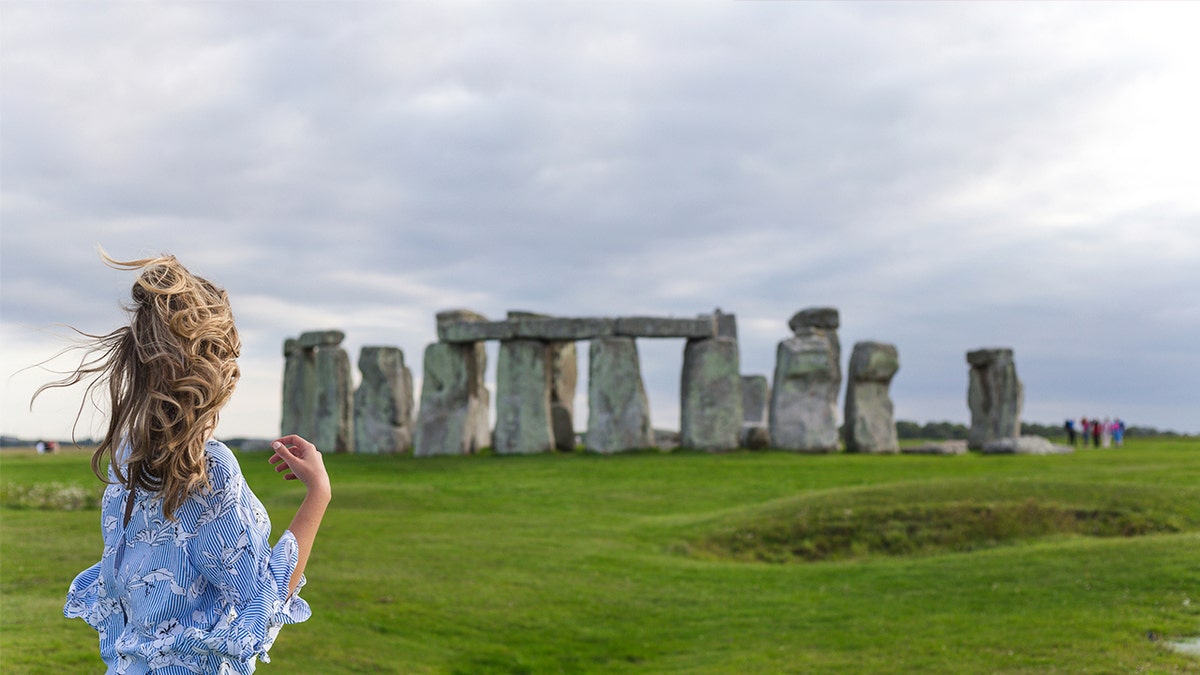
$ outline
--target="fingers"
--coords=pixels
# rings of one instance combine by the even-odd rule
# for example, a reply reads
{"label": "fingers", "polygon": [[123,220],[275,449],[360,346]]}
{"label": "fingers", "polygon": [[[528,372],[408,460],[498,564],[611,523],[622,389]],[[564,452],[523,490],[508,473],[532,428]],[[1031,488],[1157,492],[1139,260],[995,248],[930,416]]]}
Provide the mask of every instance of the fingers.
{"label": "fingers", "polygon": [[296,441],[303,440],[293,435],[284,437],[273,442],[271,446],[274,452],[267,462],[273,465],[277,473],[287,472],[284,476],[284,480],[295,480],[296,476],[290,470],[289,460],[297,459],[293,446]]}
{"label": "fingers", "polygon": [[302,455],[311,450],[317,449],[312,443],[297,435],[291,434],[279,438],[273,443],[272,448],[277,444],[281,444],[293,451],[296,456]]}
{"label": "fingers", "polygon": [[320,454],[315,445],[297,435],[292,434],[281,437],[272,442],[271,446],[274,452],[268,461],[275,466],[276,473],[282,473],[285,480],[299,480],[307,484],[307,477],[313,473],[313,465],[321,466]]}

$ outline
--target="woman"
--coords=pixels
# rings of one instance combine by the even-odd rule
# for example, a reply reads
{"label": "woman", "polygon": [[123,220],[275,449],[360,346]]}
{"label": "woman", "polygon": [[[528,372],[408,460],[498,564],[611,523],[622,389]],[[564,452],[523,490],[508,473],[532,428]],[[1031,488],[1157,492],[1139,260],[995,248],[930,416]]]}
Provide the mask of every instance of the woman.
{"label": "woman", "polygon": [[120,262],[101,254],[113,268],[141,271],[132,289],[131,323],[105,336],[91,336],[86,357],[72,374],[39,390],[91,380],[87,390],[106,382],[110,407],[107,433],[92,457],[92,471],[108,485],[103,497],[101,522],[104,545],[101,561],[76,576],[68,592],[64,616],[82,618],[99,632],[100,653],[110,673],[251,673],[258,659],[268,662],[267,653],[282,625],[306,620],[312,612],[298,594],[313,542],[330,497],[330,483],[318,448],[295,435],[273,441],[270,463],[289,480],[301,480],[307,493],[290,526],[273,547],[268,544],[270,525],[264,508],[245,482],[236,458],[226,446],[210,437],[239,376],[240,343],[226,292],[189,272],[172,256]]}

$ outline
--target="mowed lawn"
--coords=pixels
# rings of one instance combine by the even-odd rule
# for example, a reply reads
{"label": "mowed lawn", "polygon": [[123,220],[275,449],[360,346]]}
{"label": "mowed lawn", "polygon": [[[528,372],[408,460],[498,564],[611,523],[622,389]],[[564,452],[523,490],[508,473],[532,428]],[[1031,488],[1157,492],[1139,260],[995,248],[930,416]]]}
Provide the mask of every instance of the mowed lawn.
{"label": "mowed lawn", "polygon": [[[698,453],[427,458],[333,455],[326,457],[336,492],[308,569],[306,596],[315,614],[307,623],[283,628],[263,673],[1200,673],[1200,659],[1168,650],[1166,642],[1200,636],[1200,439],[1131,440],[1125,448],[1043,457],[811,456],[780,452]],[[29,509],[21,496],[33,485],[74,484],[101,493],[89,470],[87,453],[69,451],[51,457],[10,449],[0,453],[5,502],[0,515],[0,673],[101,672],[94,633],[84,622],[61,617],[62,600],[71,578],[101,554],[98,511]],[[1011,542],[982,541],[972,550],[897,556],[866,554],[836,561],[772,563],[728,559],[699,543],[708,535],[796,509],[877,510],[891,499],[911,508],[933,499],[987,508],[998,501],[1060,506],[1081,514],[1121,509],[1162,526],[1154,535],[1101,537],[1061,534]],[[240,453],[247,479],[271,512],[277,537],[301,499],[301,485],[278,479],[263,453]]]}

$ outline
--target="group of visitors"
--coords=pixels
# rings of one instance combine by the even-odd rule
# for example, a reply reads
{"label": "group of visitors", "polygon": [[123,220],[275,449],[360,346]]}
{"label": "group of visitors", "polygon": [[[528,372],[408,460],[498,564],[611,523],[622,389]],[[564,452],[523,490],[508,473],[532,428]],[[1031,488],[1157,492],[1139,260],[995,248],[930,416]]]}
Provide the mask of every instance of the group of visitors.
{"label": "group of visitors", "polygon": [[1077,446],[1081,437],[1084,448],[1091,442],[1095,448],[1123,447],[1125,424],[1120,418],[1090,419],[1085,417],[1080,419],[1078,426],[1073,419],[1067,419],[1064,425],[1070,445]]}

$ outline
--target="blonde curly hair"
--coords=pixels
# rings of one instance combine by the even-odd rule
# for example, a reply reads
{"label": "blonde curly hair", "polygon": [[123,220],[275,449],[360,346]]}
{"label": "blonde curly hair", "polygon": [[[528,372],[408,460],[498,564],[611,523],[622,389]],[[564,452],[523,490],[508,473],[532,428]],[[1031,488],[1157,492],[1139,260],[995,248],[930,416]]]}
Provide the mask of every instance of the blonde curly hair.
{"label": "blonde curly hair", "polygon": [[[109,482],[101,464],[108,457],[118,481],[132,490],[136,487],[159,495],[163,500],[163,511],[171,520],[189,496],[209,487],[204,447],[217,425],[219,413],[232,394],[240,373],[236,362],[241,345],[226,291],[191,273],[172,255],[128,261],[116,261],[101,250],[100,255],[108,266],[122,270],[142,270],[132,288],[132,303],[126,307],[131,322],[106,335],[80,334],[89,339],[80,365],[64,379],[41,386],[34,396],[51,387],[66,387],[90,379],[85,398],[106,382],[110,407],[107,432],[92,457],[92,470],[103,482]],[[116,454],[123,444],[130,446],[127,455]]]}

